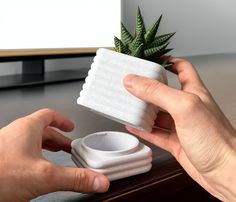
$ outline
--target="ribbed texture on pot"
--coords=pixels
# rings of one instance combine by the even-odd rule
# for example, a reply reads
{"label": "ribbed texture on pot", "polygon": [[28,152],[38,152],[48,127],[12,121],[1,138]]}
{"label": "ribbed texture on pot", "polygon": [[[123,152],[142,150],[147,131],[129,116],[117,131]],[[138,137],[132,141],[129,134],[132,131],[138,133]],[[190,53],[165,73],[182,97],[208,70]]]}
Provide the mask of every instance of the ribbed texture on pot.
{"label": "ribbed texture on pot", "polygon": [[158,111],[157,107],[146,103],[130,94],[123,86],[123,79],[126,75],[131,73],[151,78],[156,79],[167,84],[167,80],[165,70],[159,64],[134,57],[103,48],[98,50],[87,76],[81,92],[77,102],[79,104],[116,121],[147,131],[151,131]]}

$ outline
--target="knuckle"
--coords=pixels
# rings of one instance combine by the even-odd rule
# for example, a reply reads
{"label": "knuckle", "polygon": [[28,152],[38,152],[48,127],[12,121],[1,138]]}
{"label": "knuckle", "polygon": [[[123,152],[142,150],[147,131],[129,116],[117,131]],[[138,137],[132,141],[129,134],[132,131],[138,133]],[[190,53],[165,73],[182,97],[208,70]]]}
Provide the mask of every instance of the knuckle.
{"label": "knuckle", "polygon": [[42,183],[46,182],[49,187],[53,187],[53,184],[50,183],[53,183],[55,180],[54,181],[55,177],[55,173],[56,175],[55,169],[53,165],[54,164],[52,164],[48,162],[39,162],[36,167],[35,169],[38,174],[38,176],[42,182]]}
{"label": "knuckle", "polygon": [[178,61],[176,65],[183,67],[192,66],[193,66],[193,64],[186,60],[182,59],[179,61]]}
{"label": "knuckle", "polygon": [[28,117],[24,117],[23,120],[27,123],[29,124],[27,125],[31,125],[35,122],[38,121],[38,118],[34,116],[26,116]]}
{"label": "knuckle", "polygon": [[30,117],[36,121],[36,122],[41,124],[42,125],[46,125],[48,124],[47,121],[53,119],[54,116],[55,118],[55,111],[49,108],[45,108],[41,109],[32,114]]}
{"label": "knuckle", "polygon": [[201,104],[201,100],[197,95],[193,94],[189,94],[187,95],[186,95],[184,100],[183,103],[185,111],[190,112],[195,111]]}
{"label": "knuckle", "polygon": [[87,185],[89,180],[87,176],[86,171],[83,169],[78,170],[78,168],[75,172],[75,178],[73,190],[76,191],[86,191]]}
{"label": "knuckle", "polygon": [[160,82],[158,81],[151,81],[149,82],[145,82],[140,88],[140,93],[145,94],[147,97],[152,95],[156,93],[160,86]]}
{"label": "knuckle", "polygon": [[54,172],[53,166],[48,163],[41,163],[38,167],[38,169],[39,173],[47,179],[52,177]]}
{"label": "knuckle", "polygon": [[21,123],[21,124],[25,129],[26,131],[28,128],[28,131],[29,129],[28,134],[31,134],[31,131],[35,129],[38,123],[42,121],[42,120],[35,116],[28,116],[24,118],[23,119]]}
{"label": "knuckle", "polygon": [[186,119],[186,116],[197,113],[197,109],[198,111],[201,106],[202,108],[202,103],[201,99],[197,95],[189,93],[184,93],[184,94],[181,99],[180,101],[179,99],[180,104],[178,108],[176,108],[175,113],[174,111],[173,115],[178,122],[179,123],[185,123]]}
{"label": "knuckle", "polygon": [[42,108],[44,109],[40,109],[39,112],[44,113],[51,114],[55,113],[53,112],[55,111],[50,108]]}

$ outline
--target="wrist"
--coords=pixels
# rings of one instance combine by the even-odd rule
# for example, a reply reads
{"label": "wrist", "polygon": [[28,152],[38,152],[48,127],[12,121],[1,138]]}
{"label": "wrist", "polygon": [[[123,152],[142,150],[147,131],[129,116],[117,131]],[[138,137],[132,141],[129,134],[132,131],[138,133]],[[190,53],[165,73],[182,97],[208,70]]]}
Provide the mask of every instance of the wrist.
{"label": "wrist", "polygon": [[[236,154],[235,156],[236,149],[235,151],[236,145],[236,137],[235,140],[231,141],[230,146],[227,143],[227,152],[225,151],[223,156],[221,157],[225,160],[223,160],[221,165],[215,170],[205,176],[209,184],[213,185],[211,186],[214,191],[214,196],[223,201],[236,201],[236,177],[235,173],[236,165]],[[235,146],[233,146],[231,142],[235,142],[235,143],[233,143]]]}

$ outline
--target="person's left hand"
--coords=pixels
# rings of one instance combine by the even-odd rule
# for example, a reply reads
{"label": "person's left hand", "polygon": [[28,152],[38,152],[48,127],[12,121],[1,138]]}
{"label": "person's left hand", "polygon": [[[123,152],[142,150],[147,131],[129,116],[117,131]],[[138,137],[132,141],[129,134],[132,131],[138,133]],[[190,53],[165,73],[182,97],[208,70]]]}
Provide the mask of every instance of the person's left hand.
{"label": "person's left hand", "polygon": [[0,201],[27,201],[40,195],[55,191],[73,191],[89,193],[90,192],[106,192],[109,186],[109,180],[103,175],[86,169],[76,168],[67,168],[48,162],[42,155],[42,148],[54,151],[62,150],[70,153],[71,148],[70,144],[71,140],[58,132],[55,128],[68,132],[74,128],[74,124],[70,120],[50,109],[43,109],[23,118],[18,119],[0,130]]}

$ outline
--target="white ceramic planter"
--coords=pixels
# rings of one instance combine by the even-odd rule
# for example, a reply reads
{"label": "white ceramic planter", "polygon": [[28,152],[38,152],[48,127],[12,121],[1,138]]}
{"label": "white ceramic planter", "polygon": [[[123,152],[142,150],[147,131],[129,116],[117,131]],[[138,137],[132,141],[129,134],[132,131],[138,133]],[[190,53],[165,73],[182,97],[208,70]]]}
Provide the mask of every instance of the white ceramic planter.
{"label": "white ceramic planter", "polygon": [[104,174],[108,177],[111,181],[147,172],[151,169],[152,155],[151,149],[143,144],[139,142],[137,138],[127,133],[107,131],[102,132],[91,134],[83,138],[74,140],[72,143],[72,159],[78,167],[82,166]]}
{"label": "white ceramic planter", "polygon": [[167,79],[165,69],[160,65],[156,63],[134,57],[103,48],[98,50],[93,63],[83,86],[80,96],[77,100],[77,103],[97,113],[119,122],[142,130],[151,131],[158,111],[157,107],[146,103],[130,94],[123,86],[123,79],[126,75],[131,73],[159,80],[164,83],[167,83]]}

